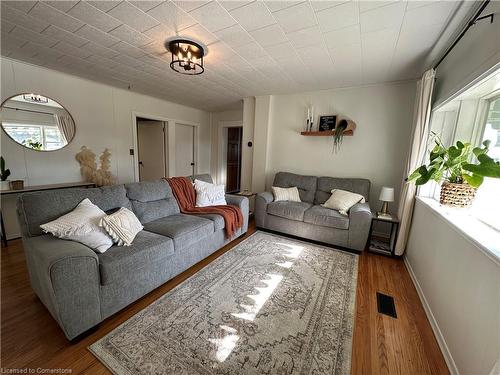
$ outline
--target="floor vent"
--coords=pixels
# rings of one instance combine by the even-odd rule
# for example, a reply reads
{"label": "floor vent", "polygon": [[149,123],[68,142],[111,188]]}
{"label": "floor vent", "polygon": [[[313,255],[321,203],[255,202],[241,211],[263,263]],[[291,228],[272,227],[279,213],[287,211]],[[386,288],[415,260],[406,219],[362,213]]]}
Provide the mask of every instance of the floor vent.
{"label": "floor vent", "polygon": [[387,315],[394,318],[397,318],[396,310],[394,302],[394,298],[391,296],[387,295],[377,292],[377,305],[378,311],[379,313]]}

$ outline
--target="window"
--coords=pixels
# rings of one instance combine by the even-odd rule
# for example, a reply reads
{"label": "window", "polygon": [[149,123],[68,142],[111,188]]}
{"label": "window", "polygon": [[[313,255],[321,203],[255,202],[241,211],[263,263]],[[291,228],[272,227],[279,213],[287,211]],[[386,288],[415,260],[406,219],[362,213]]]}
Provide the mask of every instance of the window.
{"label": "window", "polygon": [[[485,223],[500,231],[500,179],[486,178],[478,191],[472,209],[472,214]],[[500,163],[500,97],[489,101],[488,111],[481,141],[490,140],[490,150],[488,155]]]}
{"label": "window", "polygon": [[[437,134],[445,146],[449,146],[458,141],[468,142],[475,146],[480,146],[484,140],[491,140],[488,155],[500,163],[500,70],[489,77],[463,92],[455,98],[437,108],[433,109],[430,126],[432,132]],[[460,208],[460,213],[469,217],[479,224],[483,223],[500,232],[500,179],[485,178],[483,183],[479,188],[471,208],[466,210]],[[419,196],[432,198],[439,201],[440,188],[439,184],[433,182],[420,187]],[[430,136],[428,145],[429,149],[433,147],[433,140]]]}
{"label": "window", "polygon": [[63,148],[66,144],[66,143],[62,135],[57,126],[35,125],[21,124],[5,123],[3,126],[5,130],[13,139],[19,143],[32,146],[33,149],[53,150]]}

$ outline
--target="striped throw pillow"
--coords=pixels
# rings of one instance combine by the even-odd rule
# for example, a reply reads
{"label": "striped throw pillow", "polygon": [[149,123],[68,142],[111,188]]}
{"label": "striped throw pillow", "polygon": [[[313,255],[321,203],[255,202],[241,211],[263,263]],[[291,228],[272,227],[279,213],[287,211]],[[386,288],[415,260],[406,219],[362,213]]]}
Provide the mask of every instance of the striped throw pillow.
{"label": "striped throw pillow", "polygon": [[297,187],[284,188],[276,187],[273,186],[272,189],[274,197],[274,201],[284,201],[301,202],[299,192]]}

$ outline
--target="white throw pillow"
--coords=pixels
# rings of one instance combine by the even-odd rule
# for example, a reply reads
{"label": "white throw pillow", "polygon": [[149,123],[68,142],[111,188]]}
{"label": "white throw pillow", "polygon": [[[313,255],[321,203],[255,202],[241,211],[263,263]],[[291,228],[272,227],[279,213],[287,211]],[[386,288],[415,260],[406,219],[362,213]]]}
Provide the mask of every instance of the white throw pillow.
{"label": "white throw pillow", "polygon": [[366,201],[365,200],[364,196],[359,194],[344,190],[338,189],[334,189],[330,192],[332,193],[329,199],[325,203],[321,205],[326,208],[338,210],[340,214],[346,215],[351,207],[360,202],[362,203]]}
{"label": "white throw pillow", "polygon": [[209,183],[196,179],[194,183],[194,187],[196,192],[196,207],[202,207],[220,205],[227,205],[225,198],[225,185],[218,185]]}
{"label": "white throw pillow", "polygon": [[278,187],[274,187],[273,185],[272,189],[275,201],[284,201],[301,202],[299,192],[297,187],[284,188]]}
{"label": "white throw pillow", "polygon": [[126,208],[122,207],[116,212],[106,216],[101,219],[99,225],[104,228],[118,246],[130,246],[136,235],[144,228],[133,212]]}
{"label": "white throw pillow", "polygon": [[103,253],[113,245],[113,240],[99,224],[100,220],[106,216],[105,212],[95,205],[87,198],[86,198],[71,212],[62,216],[55,220],[40,226],[45,233],[50,233],[59,238],[79,242],[87,246],[100,253]]}

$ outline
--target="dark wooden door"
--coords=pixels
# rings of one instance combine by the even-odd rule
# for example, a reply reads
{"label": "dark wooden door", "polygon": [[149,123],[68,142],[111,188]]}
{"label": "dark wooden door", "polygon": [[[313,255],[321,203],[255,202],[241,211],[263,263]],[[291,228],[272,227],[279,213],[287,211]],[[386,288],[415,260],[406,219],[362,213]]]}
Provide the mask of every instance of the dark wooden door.
{"label": "dark wooden door", "polygon": [[241,166],[242,135],[242,127],[229,127],[228,130],[227,157],[226,178],[226,192],[236,192],[240,190]]}

